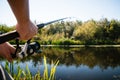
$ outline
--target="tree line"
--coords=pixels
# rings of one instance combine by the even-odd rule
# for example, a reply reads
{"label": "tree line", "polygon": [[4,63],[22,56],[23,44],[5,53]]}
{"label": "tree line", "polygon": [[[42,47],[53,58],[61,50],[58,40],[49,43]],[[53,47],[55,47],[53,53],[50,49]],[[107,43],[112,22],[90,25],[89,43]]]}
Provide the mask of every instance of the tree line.
{"label": "tree line", "polygon": [[46,27],[40,31],[41,35],[40,33],[39,38],[42,40],[40,41],[45,41],[49,42],[45,44],[51,44],[49,43],[56,44],[120,44],[120,21],[113,19],[109,21],[107,18],[103,18],[105,19],[101,19],[98,21],[96,21],[92,19],[84,22],[78,20],[74,21],[63,22],[59,22],[54,24],[52,24]]}
{"label": "tree line", "polygon": [[[94,20],[93,19],[83,22],[79,20],[73,21],[63,21],[52,24],[51,24],[47,26],[42,29],[39,30],[37,35],[33,38],[33,40],[37,40],[38,41],[42,44],[51,44],[66,45],[66,44],[68,45],[73,44],[71,45],[78,44],[100,44],[98,45],[103,44],[120,44],[120,21],[114,19],[110,20],[106,19],[108,18],[104,18],[102,19],[98,20],[100,21]],[[14,25],[13,27],[8,27],[5,25],[0,25],[0,31],[5,32],[10,31],[15,29]]]}

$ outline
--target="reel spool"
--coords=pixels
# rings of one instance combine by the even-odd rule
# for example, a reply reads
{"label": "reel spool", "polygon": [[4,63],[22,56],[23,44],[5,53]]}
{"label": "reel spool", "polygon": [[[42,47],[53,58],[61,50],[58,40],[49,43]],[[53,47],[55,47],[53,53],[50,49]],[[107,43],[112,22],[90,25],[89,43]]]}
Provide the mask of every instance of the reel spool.
{"label": "reel spool", "polygon": [[30,43],[28,46],[27,51],[28,56],[34,54],[34,52],[37,52],[40,48],[40,44],[37,42],[32,42],[34,43]]}

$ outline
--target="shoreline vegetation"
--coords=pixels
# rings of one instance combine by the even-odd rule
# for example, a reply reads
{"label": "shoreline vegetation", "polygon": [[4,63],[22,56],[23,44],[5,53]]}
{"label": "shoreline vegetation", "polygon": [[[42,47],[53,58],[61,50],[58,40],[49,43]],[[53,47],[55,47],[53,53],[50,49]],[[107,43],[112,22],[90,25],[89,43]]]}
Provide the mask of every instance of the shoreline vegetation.
{"label": "shoreline vegetation", "polygon": [[[37,41],[42,45],[73,45],[73,46],[78,45],[109,45],[120,45],[120,21],[115,19],[109,20],[107,18],[103,18],[97,21],[93,19],[83,22],[79,20],[73,21],[65,21],[57,22],[53,24],[51,24],[39,30],[38,29],[38,34],[32,38],[32,41]],[[1,24],[0,27],[0,33],[4,33],[15,30],[15,26],[12,26],[10,27],[6,25]],[[11,40],[10,42],[11,44],[15,44],[15,40]],[[25,41],[20,41],[20,45],[21,44],[25,43]]]}

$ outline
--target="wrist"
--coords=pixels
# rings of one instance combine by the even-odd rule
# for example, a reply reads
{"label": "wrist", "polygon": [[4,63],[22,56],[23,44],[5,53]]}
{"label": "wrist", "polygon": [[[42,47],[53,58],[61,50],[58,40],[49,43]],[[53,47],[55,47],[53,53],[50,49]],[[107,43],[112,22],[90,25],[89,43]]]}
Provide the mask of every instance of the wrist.
{"label": "wrist", "polygon": [[20,20],[17,20],[17,24],[19,25],[23,25],[28,24],[30,23],[30,19],[24,19]]}

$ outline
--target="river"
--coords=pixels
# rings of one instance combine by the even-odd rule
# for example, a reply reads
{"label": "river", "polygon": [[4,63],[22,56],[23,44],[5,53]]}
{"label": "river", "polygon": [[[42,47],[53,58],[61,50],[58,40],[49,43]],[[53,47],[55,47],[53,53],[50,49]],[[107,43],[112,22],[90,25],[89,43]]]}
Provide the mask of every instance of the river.
{"label": "river", "polygon": [[[43,58],[44,54],[47,58],[48,68],[49,72],[50,70],[51,63],[52,59],[54,61],[59,60],[59,63],[56,69],[56,73],[55,76],[56,80],[120,80],[120,48],[115,48],[111,47],[105,48],[107,47],[90,47],[72,48],[67,48],[59,47],[55,48],[49,47],[42,47],[42,53],[40,53],[35,56],[28,58],[25,59],[20,61],[14,61],[14,71],[16,71],[16,69],[15,69],[18,65],[22,68],[24,69],[26,67],[26,63],[27,64],[33,76],[39,69],[40,71],[40,73],[43,74],[44,68]],[[0,63],[3,65],[5,64],[5,60],[1,59]]]}

